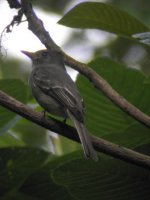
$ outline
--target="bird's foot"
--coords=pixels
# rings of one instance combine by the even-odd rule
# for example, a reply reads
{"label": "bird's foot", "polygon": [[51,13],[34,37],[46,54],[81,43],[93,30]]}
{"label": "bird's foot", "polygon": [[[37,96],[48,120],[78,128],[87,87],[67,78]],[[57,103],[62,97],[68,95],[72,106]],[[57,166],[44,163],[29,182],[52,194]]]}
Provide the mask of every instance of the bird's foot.
{"label": "bird's foot", "polygon": [[40,113],[42,113],[42,119],[45,119],[46,117],[46,110],[44,110]]}

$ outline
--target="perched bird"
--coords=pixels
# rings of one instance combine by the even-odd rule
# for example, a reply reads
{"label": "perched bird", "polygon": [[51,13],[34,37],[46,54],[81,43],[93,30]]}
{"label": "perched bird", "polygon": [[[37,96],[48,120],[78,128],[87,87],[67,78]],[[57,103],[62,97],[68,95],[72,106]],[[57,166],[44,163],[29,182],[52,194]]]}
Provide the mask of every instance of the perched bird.
{"label": "perched bird", "polygon": [[85,127],[84,122],[84,110],[83,101],[77,89],[75,84],[67,73],[66,70],[61,52],[56,51],[52,50],[40,50],[36,52],[21,51],[26,55],[32,60],[32,71],[30,75],[29,82],[33,95],[38,102],[44,109],[45,111],[50,113],[54,115],[60,116],[66,119],[68,116],[73,121],[78,133],[83,147],[84,153],[87,158],[91,158],[94,160],[98,159],[97,155],[93,147],[91,142],[90,137]]}

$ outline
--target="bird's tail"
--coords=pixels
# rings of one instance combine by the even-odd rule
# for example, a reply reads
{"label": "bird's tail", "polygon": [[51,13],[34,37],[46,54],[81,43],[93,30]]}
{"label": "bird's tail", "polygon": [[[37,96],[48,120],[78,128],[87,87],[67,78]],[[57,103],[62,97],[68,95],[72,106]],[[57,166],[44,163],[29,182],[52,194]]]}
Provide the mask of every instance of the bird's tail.
{"label": "bird's tail", "polygon": [[83,123],[79,122],[70,112],[68,112],[69,116],[74,123],[76,128],[79,135],[79,137],[83,147],[84,153],[86,157],[87,158],[91,158],[96,161],[98,161],[98,157],[95,150],[94,149],[89,135],[86,129],[86,128]]}

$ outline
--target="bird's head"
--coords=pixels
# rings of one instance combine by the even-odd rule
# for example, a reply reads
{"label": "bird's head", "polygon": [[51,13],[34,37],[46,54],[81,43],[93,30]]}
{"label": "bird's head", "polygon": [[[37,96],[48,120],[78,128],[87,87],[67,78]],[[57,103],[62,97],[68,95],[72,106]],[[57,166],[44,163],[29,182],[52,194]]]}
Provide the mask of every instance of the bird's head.
{"label": "bird's head", "polygon": [[62,54],[60,52],[56,51],[50,51],[46,49],[42,50],[41,50],[34,52],[22,51],[21,52],[23,53],[31,59],[33,63],[33,65],[40,66],[38,65],[51,64],[62,64],[63,62]]}

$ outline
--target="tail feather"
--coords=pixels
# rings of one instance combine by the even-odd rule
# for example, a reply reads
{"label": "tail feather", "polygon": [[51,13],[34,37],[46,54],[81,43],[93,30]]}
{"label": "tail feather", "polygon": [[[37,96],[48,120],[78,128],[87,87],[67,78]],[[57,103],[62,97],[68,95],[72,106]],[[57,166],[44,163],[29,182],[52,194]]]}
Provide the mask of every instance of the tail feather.
{"label": "tail feather", "polygon": [[96,161],[98,161],[98,157],[95,150],[94,149],[89,135],[83,123],[79,122],[70,112],[68,112],[69,116],[74,123],[76,128],[79,135],[79,137],[83,147],[84,153],[87,158],[91,158]]}

